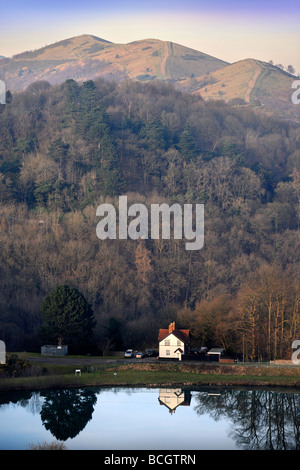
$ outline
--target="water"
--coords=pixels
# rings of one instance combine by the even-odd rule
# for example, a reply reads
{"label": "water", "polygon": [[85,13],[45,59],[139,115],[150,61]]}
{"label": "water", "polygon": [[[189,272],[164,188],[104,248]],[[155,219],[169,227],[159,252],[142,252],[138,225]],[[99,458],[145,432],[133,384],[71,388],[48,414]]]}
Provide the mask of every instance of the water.
{"label": "water", "polygon": [[72,389],[29,392],[0,393],[0,450],[26,450],[33,444],[57,441],[63,442],[68,450],[186,450],[283,449],[300,449],[300,394],[296,392],[262,390],[198,389],[193,390],[174,388],[151,389],[147,388],[132,389],[126,388],[98,389]]}

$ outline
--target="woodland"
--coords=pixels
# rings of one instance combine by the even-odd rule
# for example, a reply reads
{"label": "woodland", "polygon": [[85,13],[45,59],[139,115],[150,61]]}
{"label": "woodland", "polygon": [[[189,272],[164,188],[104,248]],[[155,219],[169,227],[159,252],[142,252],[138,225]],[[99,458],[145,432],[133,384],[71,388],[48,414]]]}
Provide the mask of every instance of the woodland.
{"label": "woodland", "polygon": [[[250,360],[290,359],[292,342],[300,337],[300,251],[299,234],[300,210],[300,129],[297,123],[284,120],[236,102],[204,101],[199,97],[177,91],[172,84],[160,82],[144,83],[133,81],[114,82],[100,79],[81,83],[72,80],[53,86],[44,81],[36,82],[20,93],[7,93],[7,103],[0,114],[0,336],[10,351],[40,351],[41,305],[46,295],[57,286],[63,284],[77,288],[91,306],[95,319],[94,335],[81,352],[99,354],[103,351],[157,347],[158,330],[175,320],[176,326],[191,330],[193,347],[224,347],[227,353]],[[105,202],[117,205],[119,195],[127,194],[129,204],[141,203],[148,207],[154,203],[205,204],[204,247],[200,250],[186,251],[184,240],[99,240],[96,235],[96,207]]]}

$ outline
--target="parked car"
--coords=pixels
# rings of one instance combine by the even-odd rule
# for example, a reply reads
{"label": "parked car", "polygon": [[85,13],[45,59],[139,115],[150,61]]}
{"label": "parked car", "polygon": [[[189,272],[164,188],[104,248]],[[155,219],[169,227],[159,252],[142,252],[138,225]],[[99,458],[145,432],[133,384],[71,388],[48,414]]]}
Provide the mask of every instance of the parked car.
{"label": "parked car", "polygon": [[136,355],[136,358],[144,358],[145,356],[146,355],[142,352],[138,352]]}
{"label": "parked car", "polygon": [[147,352],[147,356],[149,357],[153,357],[158,355],[158,353],[154,350],[148,350]]}
{"label": "parked car", "polygon": [[134,357],[134,353],[133,349],[128,349],[124,354],[124,358],[132,358]]}

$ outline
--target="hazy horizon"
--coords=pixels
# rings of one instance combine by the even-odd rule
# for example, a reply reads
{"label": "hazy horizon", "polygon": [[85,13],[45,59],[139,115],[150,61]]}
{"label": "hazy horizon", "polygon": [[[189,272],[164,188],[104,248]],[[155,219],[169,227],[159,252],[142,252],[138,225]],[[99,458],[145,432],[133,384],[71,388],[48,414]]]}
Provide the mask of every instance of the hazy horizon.
{"label": "hazy horizon", "polygon": [[36,0],[30,0],[26,3],[19,0],[13,0],[5,6],[0,0],[1,11],[0,26],[1,30],[0,45],[0,55],[9,57],[27,50],[37,49],[64,39],[85,34],[91,34],[115,43],[124,43],[147,38],[153,38],[175,42],[190,47],[231,63],[242,59],[253,58],[265,61],[272,59],[275,64],[280,63],[286,67],[290,64],[294,66],[296,72],[300,73],[300,34],[299,21],[300,13],[296,1],[288,0],[284,3],[277,1],[246,1],[241,4],[236,0],[225,2],[218,0],[208,2],[188,0],[183,4],[177,0],[172,1],[163,1],[153,0],[150,5],[135,1],[127,1],[115,0],[109,3],[93,0],[80,1],[76,0],[47,0],[41,3]]}

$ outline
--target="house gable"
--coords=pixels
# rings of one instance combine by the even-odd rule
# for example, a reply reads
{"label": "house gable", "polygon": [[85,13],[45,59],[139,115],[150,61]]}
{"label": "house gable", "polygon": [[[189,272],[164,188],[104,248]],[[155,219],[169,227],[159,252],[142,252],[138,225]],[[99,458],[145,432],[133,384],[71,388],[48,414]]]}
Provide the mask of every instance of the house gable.
{"label": "house gable", "polygon": [[160,329],[158,339],[159,343],[167,338],[169,337],[167,336],[173,335],[179,340],[183,343],[184,343],[188,342],[190,338],[190,334],[189,330],[183,329],[177,329],[176,330],[175,325],[173,322],[174,328],[171,332],[169,327],[169,329]]}

